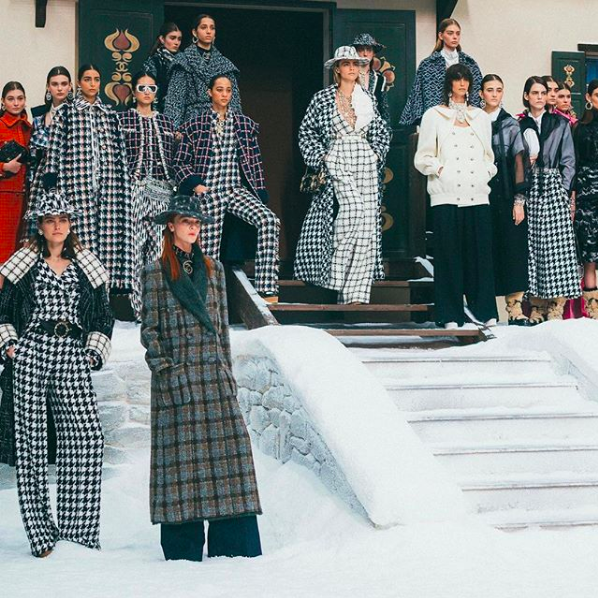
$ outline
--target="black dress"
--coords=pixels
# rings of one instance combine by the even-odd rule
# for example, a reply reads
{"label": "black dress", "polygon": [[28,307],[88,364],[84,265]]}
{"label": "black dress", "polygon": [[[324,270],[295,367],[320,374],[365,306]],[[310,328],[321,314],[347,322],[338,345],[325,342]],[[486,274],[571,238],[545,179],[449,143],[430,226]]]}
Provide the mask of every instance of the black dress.
{"label": "black dress", "polygon": [[525,148],[519,124],[510,114],[501,109],[497,119],[492,124],[492,143],[498,174],[489,182],[491,189],[490,202],[492,210],[493,228],[493,250],[495,285],[496,294],[500,296],[528,290],[528,229],[526,217],[519,225],[515,225],[513,218],[513,210],[515,195],[525,195],[527,190],[525,171]]}

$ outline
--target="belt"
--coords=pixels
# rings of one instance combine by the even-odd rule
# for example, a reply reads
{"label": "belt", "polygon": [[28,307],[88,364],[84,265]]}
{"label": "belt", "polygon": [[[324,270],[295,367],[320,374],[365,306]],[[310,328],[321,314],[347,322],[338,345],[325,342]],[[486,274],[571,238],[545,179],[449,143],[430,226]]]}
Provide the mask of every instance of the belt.
{"label": "belt", "polygon": [[65,320],[47,320],[38,322],[37,326],[34,331],[61,338],[66,338],[68,337],[78,339],[82,337],[82,329],[78,326]]}

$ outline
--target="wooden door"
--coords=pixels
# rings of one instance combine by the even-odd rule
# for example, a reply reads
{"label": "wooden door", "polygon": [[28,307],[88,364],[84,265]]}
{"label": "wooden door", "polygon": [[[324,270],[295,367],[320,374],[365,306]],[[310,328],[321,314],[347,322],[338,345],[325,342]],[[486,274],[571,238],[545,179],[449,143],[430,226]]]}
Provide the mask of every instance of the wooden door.
{"label": "wooden door", "polygon": [[79,64],[92,63],[99,67],[102,77],[102,100],[110,103],[120,110],[127,108],[132,98],[131,80],[133,75],[140,70],[152,46],[163,20],[163,0],[149,0],[142,2],[131,0],[104,0],[100,2],[93,0],[79,0],[78,32],[79,38],[79,49],[78,56]]}
{"label": "wooden door", "polygon": [[552,76],[559,81],[563,81],[571,87],[572,102],[572,106],[576,114],[580,117],[584,111],[586,87],[586,67],[585,63],[586,57],[584,52],[562,52],[554,51],[552,54]]}
{"label": "wooden door", "polygon": [[386,181],[383,203],[383,255],[390,260],[425,255],[425,206],[418,201],[411,201],[409,130],[398,126],[399,118],[407,99],[415,74],[415,11],[359,10],[335,10],[333,16],[333,34],[334,46],[349,45],[358,33],[368,32],[387,47],[379,55],[383,63],[382,69],[394,67],[394,86],[388,91],[393,137],[387,160]]}

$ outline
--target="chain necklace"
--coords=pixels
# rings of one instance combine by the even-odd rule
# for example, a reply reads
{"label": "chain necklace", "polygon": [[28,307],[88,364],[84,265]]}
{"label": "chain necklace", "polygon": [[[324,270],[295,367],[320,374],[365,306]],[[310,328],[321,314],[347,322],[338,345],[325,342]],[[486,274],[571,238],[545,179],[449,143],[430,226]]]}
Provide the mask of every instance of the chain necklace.
{"label": "chain necklace", "polygon": [[351,127],[355,128],[357,117],[351,101],[351,96],[346,96],[337,88],[337,102],[340,114]]}
{"label": "chain necklace", "polygon": [[467,109],[467,103],[456,103],[449,97],[449,108],[456,111],[456,120],[461,123],[463,123],[466,121]]}

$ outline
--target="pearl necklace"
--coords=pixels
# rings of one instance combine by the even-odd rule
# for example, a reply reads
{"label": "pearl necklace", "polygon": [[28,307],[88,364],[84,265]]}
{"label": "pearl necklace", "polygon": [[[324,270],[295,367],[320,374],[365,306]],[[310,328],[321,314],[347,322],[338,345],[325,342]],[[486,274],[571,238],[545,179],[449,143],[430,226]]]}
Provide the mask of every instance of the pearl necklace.
{"label": "pearl necklace", "polygon": [[467,103],[455,103],[450,97],[449,102],[449,108],[456,111],[456,120],[461,123],[463,123],[466,121],[467,109]]}
{"label": "pearl necklace", "polygon": [[354,128],[357,120],[356,114],[351,101],[351,96],[346,96],[337,88],[337,96],[339,111],[341,115],[352,128]]}

